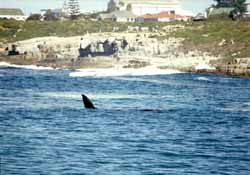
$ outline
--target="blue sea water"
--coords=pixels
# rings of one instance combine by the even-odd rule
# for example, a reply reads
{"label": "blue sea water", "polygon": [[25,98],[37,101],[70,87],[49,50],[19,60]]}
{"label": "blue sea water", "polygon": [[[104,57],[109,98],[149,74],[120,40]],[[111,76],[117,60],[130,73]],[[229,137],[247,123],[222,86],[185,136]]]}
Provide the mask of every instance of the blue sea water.
{"label": "blue sea water", "polygon": [[[114,175],[162,175],[166,174],[175,175],[192,174],[207,175],[214,174],[237,175],[250,175],[250,78],[235,78],[216,75],[183,73],[179,74],[146,76],[92,77],[69,77],[70,70],[33,70],[5,67],[1,67],[0,72],[0,137],[1,175],[34,175],[39,174],[50,175],[91,174]],[[93,101],[98,110],[84,110],[81,98],[82,93],[87,94]]]}

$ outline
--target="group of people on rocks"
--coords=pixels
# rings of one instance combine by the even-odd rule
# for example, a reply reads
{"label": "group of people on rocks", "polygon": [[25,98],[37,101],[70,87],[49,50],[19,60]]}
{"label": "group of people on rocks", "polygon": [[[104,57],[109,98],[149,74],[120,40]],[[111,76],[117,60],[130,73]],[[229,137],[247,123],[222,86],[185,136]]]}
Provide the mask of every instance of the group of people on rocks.
{"label": "group of people on rocks", "polygon": [[79,56],[82,57],[87,57],[92,56],[90,57],[101,56],[109,56],[113,55],[119,51],[119,48],[123,49],[123,50],[127,48],[128,44],[127,40],[125,39],[122,40],[120,46],[119,45],[117,41],[118,40],[109,41],[111,40],[107,39],[103,42],[99,41],[95,43],[93,42],[87,45],[86,44],[83,39],[82,37],[81,40],[79,51]]}

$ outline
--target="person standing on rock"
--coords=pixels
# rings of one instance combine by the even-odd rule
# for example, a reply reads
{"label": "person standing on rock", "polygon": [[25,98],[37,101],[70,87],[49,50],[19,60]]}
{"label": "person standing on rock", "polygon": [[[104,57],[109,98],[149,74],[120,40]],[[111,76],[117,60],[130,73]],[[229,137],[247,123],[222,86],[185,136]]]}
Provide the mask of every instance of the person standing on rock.
{"label": "person standing on rock", "polygon": [[123,50],[127,48],[128,44],[128,43],[125,37],[124,36],[122,42],[121,47]]}
{"label": "person standing on rock", "polygon": [[83,38],[81,38],[80,45],[80,49],[84,49],[83,46],[84,45],[83,42]]}

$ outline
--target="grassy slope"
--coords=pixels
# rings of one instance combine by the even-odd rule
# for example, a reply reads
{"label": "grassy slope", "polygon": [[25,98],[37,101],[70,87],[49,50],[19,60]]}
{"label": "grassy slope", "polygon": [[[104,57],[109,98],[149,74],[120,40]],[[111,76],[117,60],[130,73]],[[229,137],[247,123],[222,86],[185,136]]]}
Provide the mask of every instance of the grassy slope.
{"label": "grassy slope", "polygon": [[203,51],[207,51],[215,55],[220,55],[226,58],[233,58],[250,57],[250,22],[244,21],[240,21],[218,20],[213,20],[211,21],[192,23],[186,25],[186,30],[180,31],[175,33],[175,37],[181,37],[185,38],[184,46],[192,49],[198,49]]}
{"label": "grassy slope", "polygon": [[[88,32],[90,33],[102,31],[103,32],[112,32],[113,27],[119,27],[119,31],[125,31],[127,28],[127,26],[145,26],[152,27],[156,25],[151,23],[145,24],[120,23],[116,23],[109,21],[99,21],[95,22],[88,20],[78,20],[70,21],[72,20],[56,21],[31,21],[23,22],[11,20],[0,20],[0,42],[8,42],[28,39],[36,37],[51,36],[61,36],[65,37],[70,36],[74,36],[86,34]],[[156,24],[162,26],[167,24]]]}
{"label": "grassy slope", "polygon": [[24,22],[5,20],[0,20],[0,42],[8,42],[12,41],[30,39],[30,38],[48,36],[65,36],[65,37],[69,36],[82,35],[86,33],[87,32],[97,32],[101,30],[104,31],[112,31],[112,29],[115,24],[113,23],[103,22],[81,21],[82,20],[72,21],[67,20],[63,21],[43,21],[45,22],[37,21],[30,21]]}

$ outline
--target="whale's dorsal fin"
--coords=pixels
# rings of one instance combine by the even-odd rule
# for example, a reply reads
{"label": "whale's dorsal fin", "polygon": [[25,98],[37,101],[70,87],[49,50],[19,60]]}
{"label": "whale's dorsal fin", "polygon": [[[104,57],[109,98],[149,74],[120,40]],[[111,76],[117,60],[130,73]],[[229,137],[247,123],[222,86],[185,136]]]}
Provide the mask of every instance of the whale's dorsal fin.
{"label": "whale's dorsal fin", "polygon": [[96,109],[91,101],[86,95],[82,94],[82,98],[84,106],[86,109]]}

